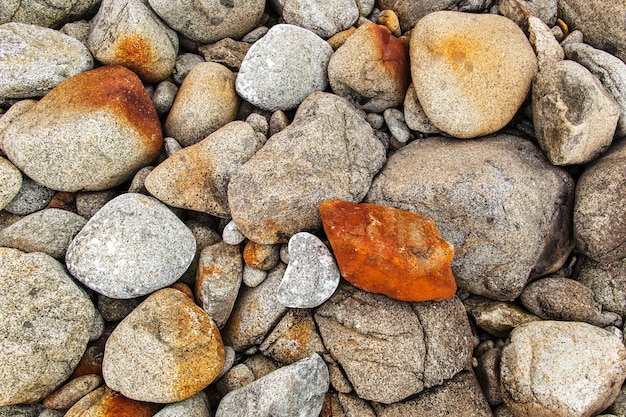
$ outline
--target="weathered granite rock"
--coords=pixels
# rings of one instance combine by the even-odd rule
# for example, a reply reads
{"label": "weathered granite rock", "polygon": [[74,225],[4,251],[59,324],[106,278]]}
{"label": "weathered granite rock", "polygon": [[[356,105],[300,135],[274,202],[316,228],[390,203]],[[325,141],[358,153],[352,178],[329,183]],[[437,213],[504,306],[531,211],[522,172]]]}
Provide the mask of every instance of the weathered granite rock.
{"label": "weathered granite rock", "polygon": [[329,199],[340,199],[353,202],[359,202],[368,190],[373,176],[382,166],[385,160],[385,149],[381,142],[376,138],[370,125],[347,100],[327,93],[314,93],[305,100],[297,111],[292,124],[270,138],[266,144],[232,176],[228,188],[228,196],[232,217],[241,231],[250,239],[258,243],[283,243],[297,232],[317,230],[321,225],[318,206],[321,201]]}
{"label": "weathered granite rock", "polygon": [[540,71],[544,68],[563,60],[565,57],[565,52],[559,43],[555,38],[549,26],[545,24],[542,20],[534,16],[530,16],[528,20],[529,36],[529,40],[533,47],[537,56],[538,64]]}
{"label": "weathered granite rock", "polygon": [[480,384],[483,393],[489,405],[494,406],[502,403],[502,396],[500,390],[500,365],[501,347],[493,347],[488,349],[483,353],[477,357],[477,365],[475,369],[476,376]]}
{"label": "weathered granite rock", "polygon": [[366,24],[359,27],[332,56],[328,64],[328,76],[331,87],[334,93],[347,98],[366,111],[380,112],[391,107],[397,107],[403,103],[410,80],[409,58],[405,46],[383,26],[374,24]]}
{"label": "weathered granite rock", "polygon": [[532,108],[535,133],[540,146],[552,164],[557,165],[584,164],[592,160],[608,149],[612,141],[619,117],[620,109],[614,98],[603,86],[597,78],[581,65],[573,61],[565,60],[543,68],[538,74],[532,89]]}
{"label": "weathered granite rock", "polygon": [[127,397],[135,400],[159,403],[170,403],[184,400],[200,392],[216,378],[224,363],[225,352],[218,328],[208,315],[187,296],[178,290],[167,288],[153,293],[118,325],[108,338],[103,358],[103,376],[107,386]]}
{"label": "weathered granite rock", "polygon": [[414,399],[389,405],[379,404],[374,406],[377,417],[402,417],[406,416],[439,417],[453,416],[458,417],[492,417],[491,409],[485,399],[474,374],[470,371],[462,371],[444,384],[418,394]]}
{"label": "weathered granite rock", "polygon": [[[325,90],[328,83],[327,76],[327,67],[333,51],[329,44],[310,31],[293,25],[281,24],[275,26],[262,38],[251,46],[242,63],[236,81],[236,89],[238,94],[247,101],[260,108],[270,111],[295,109],[308,96],[313,92]],[[306,65],[301,64],[306,61]]]}
{"label": "weathered granite rock", "polygon": [[280,245],[274,244],[260,244],[253,241],[248,241],[245,245],[243,252],[243,258],[247,266],[255,269],[259,269],[264,271],[268,271],[274,268],[278,263],[280,259],[279,253],[280,251]]}
{"label": "weathered granite rock", "polygon": [[196,247],[196,241],[191,231],[164,205],[154,198],[138,194],[126,193],[112,200],[96,213],[70,243],[66,257],[66,265],[71,274],[88,287],[108,297],[127,299],[149,294],[156,290],[172,284],[183,274],[194,258]]}
{"label": "weathered granite rock", "polygon": [[626,349],[621,340],[603,329],[584,323],[572,322],[539,321],[525,324],[513,330],[509,342],[502,348],[501,367],[501,383],[503,400],[514,416],[531,415],[537,417],[576,415],[585,417],[595,415],[609,406],[616,398],[626,375]]}
{"label": "weathered granite rock", "polygon": [[136,171],[152,162],[159,154],[162,143],[161,127],[155,109],[140,80],[132,71],[120,66],[108,66],[81,73],[62,82],[35,105],[11,124],[5,132],[3,148],[9,159],[29,177],[48,188],[61,191],[96,190],[111,188],[131,178]]}
{"label": "weathered granite rock", "polygon": [[3,365],[0,369],[0,406],[36,402],[50,394],[70,376],[86,349],[94,319],[94,306],[83,290],[78,287],[66,273],[62,265],[50,256],[40,253],[24,253],[14,249],[0,248],[0,361]]}
{"label": "weathered granite rock", "polygon": [[620,115],[615,136],[620,137],[626,135],[626,63],[618,58],[604,51],[594,48],[587,44],[571,42],[564,45],[564,50],[567,58],[575,61],[584,66],[601,81],[604,86],[613,96],[620,107]]}
{"label": "weathered granite rock", "polygon": [[85,71],[92,69],[94,64],[93,59],[87,48],[78,40],[54,30],[32,25],[20,23],[6,23],[0,26],[0,38],[4,40],[0,45],[0,98],[10,99],[36,97],[41,97],[64,80]]}
{"label": "weathered granite rock", "polygon": [[112,390],[106,386],[102,386],[85,396],[65,413],[65,417],[151,417],[161,408],[159,404],[136,401],[125,397],[119,393]]}
{"label": "weathered granite rock", "polygon": [[4,210],[10,213],[24,216],[27,215],[32,214],[45,208],[51,201],[56,192],[36,182],[25,176],[23,176],[20,190],[16,196],[12,199],[10,203],[5,206]]}
{"label": "weathered granite rock", "polygon": [[68,22],[75,21],[88,16],[96,11],[101,0],[72,0],[60,2],[43,2],[24,0],[10,0],[5,2],[0,9],[0,23],[13,22],[19,22],[46,27],[57,28]]}
{"label": "weathered granite rock", "polygon": [[242,282],[243,266],[241,251],[238,245],[232,245],[222,242],[205,247],[200,254],[195,291],[198,304],[215,322],[218,328],[222,328],[228,319],[235,303]]}
{"label": "weathered granite rock", "polygon": [[312,308],[320,305],[332,296],[340,282],[340,273],[336,261],[324,243],[314,235],[306,232],[300,232],[291,237],[289,241],[289,262],[283,278],[278,288],[278,299],[284,306],[292,308]]}
{"label": "weathered granite rock", "polygon": [[265,4],[265,0],[212,0],[200,2],[189,2],[185,0],[147,0],[151,7],[172,29],[193,40],[203,43],[212,43],[225,38],[240,38],[255,27],[263,15]]}
{"label": "weathered granite rock", "polygon": [[33,213],[27,216],[0,231],[0,246],[16,248],[26,252],[42,252],[58,259],[63,259],[69,243],[87,222],[85,218],[69,211],[52,208]]}
{"label": "weathered granite rock", "polygon": [[260,344],[287,309],[278,301],[277,290],[286,268],[281,262],[275,269],[271,271],[263,282],[254,288],[244,287],[241,290],[229,319],[222,331],[222,335],[226,344],[233,347],[238,353],[252,346]]}
{"label": "weathered granite rock", "polygon": [[161,81],[168,77],[173,71],[178,51],[178,36],[174,31],[165,25],[144,0],[102,0],[99,10],[91,22],[91,29],[87,43],[92,54],[98,61],[106,65],[121,65],[130,69],[138,75],[143,81],[153,83]]}
{"label": "weathered granite rock", "polygon": [[332,247],[342,276],[352,284],[363,290],[384,295],[402,301],[415,301],[442,300],[452,297],[456,291],[456,284],[450,268],[454,255],[454,247],[440,237],[436,226],[432,220],[414,213],[382,205],[366,204],[354,204],[336,200],[326,200],[319,205],[324,229]]}
{"label": "weathered granite rock", "polygon": [[608,2],[600,0],[558,0],[558,14],[568,25],[571,30],[581,30],[585,36],[585,42],[596,48],[601,49],[615,56],[623,61],[626,61],[626,28],[623,23],[623,17],[626,13],[626,4],[622,1]]}
{"label": "weathered granite rock", "polygon": [[165,133],[175,138],[183,147],[198,143],[212,133],[235,119],[239,106],[239,99],[235,91],[235,75],[227,68],[220,64],[203,62],[194,66],[185,78],[179,90],[175,100],[164,124]]}
{"label": "weathered granite rock", "polygon": [[585,256],[580,265],[578,272],[575,279],[580,282],[593,291],[595,298],[602,306],[603,310],[617,313],[622,316],[626,316],[626,258],[619,259],[611,262],[597,262]]}
{"label": "weathered granite rock", "polygon": [[231,392],[222,399],[214,417],[246,416],[271,417],[317,417],[321,411],[324,398],[329,386],[329,380],[327,367],[320,355],[314,354],[308,357],[288,366],[283,367],[259,379],[240,389]]}
{"label": "weathered granite rock", "polygon": [[617,143],[603,156],[585,169],[577,183],[576,190],[576,198],[574,210],[574,237],[577,248],[592,259],[602,262],[611,262],[626,257],[626,207],[623,203],[626,192],[622,180],[626,175],[626,139]]}
{"label": "weathered granite rock", "polygon": [[442,302],[404,303],[376,294],[364,292],[344,283],[328,301],[317,309],[315,319],[325,345],[334,359],[339,363],[357,394],[364,399],[388,404],[400,401],[425,389],[440,384],[467,367],[471,354],[471,333],[464,308],[457,297]]}
{"label": "weathered granite rock", "polygon": [[407,91],[404,101],[404,111],[405,121],[408,127],[412,130],[424,133],[441,133],[441,131],[435,127],[425,114],[423,109],[418,100],[413,84],[410,84]]}
{"label": "weathered granite rock", "polygon": [[510,19],[527,32],[528,29],[530,17],[536,17],[551,27],[555,24],[557,17],[557,0],[501,0],[498,4],[498,9],[501,14]]}
{"label": "weathered granite rock", "polygon": [[456,6],[459,0],[429,0],[416,2],[411,0],[378,0],[376,3],[381,10],[389,9],[394,11],[397,15],[403,32],[411,30],[420,19],[430,13],[442,10],[446,10]]}
{"label": "weathered granite rock", "polygon": [[155,168],[146,179],[145,186],[152,195],[168,205],[207,213],[222,218],[230,218],[227,193],[228,184],[234,172],[252,157],[261,146],[261,142],[255,132],[247,123],[240,121],[233,121],[222,127],[204,139],[175,153]]}
{"label": "weathered granite rock", "polygon": [[176,403],[167,405],[152,417],[212,417],[209,401],[207,395],[202,391],[187,399]]}
{"label": "weathered granite rock", "polygon": [[2,184],[2,189],[0,189],[0,210],[5,208],[18,194],[21,188],[22,182],[22,175],[18,168],[12,164],[7,159],[0,157],[0,184]]}
{"label": "weathered granite rock", "polygon": [[290,309],[287,312],[261,344],[260,349],[263,354],[280,363],[287,364],[291,364],[304,358],[314,353],[324,354],[326,349],[318,332],[310,310],[306,309]]}
{"label": "weathered granite rock", "polygon": [[208,62],[215,62],[224,65],[232,71],[239,71],[243,60],[251,45],[250,43],[237,41],[230,38],[226,38],[211,44],[200,46],[198,49],[203,55]]}
{"label": "weathered granite rock", "polygon": [[365,202],[383,204],[414,212],[433,219],[443,238],[455,246],[455,258],[451,266],[457,284],[470,292],[499,300],[513,300],[520,294],[529,278],[548,274],[558,269],[565,261],[572,248],[569,223],[573,202],[573,181],[565,171],[549,164],[533,144],[515,136],[500,135],[480,140],[463,141],[434,137],[411,143],[390,157],[385,167],[373,182]]}
{"label": "weathered granite rock", "polygon": [[526,98],[537,69],[536,57],[530,44],[521,29],[511,21],[501,16],[489,14],[475,14],[444,11],[429,14],[418,22],[412,32],[410,46],[411,74],[419,102],[432,123],[441,130],[459,138],[470,138],[484,135],[498,131],[510,121]]}
{"label": "weathered granite rock", "polygon": [[482,297],[471,296],[466,299],[463,302],[469,314],[474,318],[476,325],[490,334],[496,337],[506,338],[513,329],[518,326],[527,322],[541,320],[536,316],[529,313],[515,304],[506,302],[493,301]]}
{"label": "weathered granite rock", "polygon": [[89,374],[74,378],[65,384],[59,389],[44,399],[43,404],[46,408],[53,409],[66,410],[70,408],[79,400],[102,384],[102,379],[100,376],[93,374]]}
{"label": "weathered granite rock", "polygon": [[279,11],[282,15],[286,23],[295,25],[309,30],[315,33],[322,38],[329,38],[335,34],[350,27],[355,24],[359,16],[359,9],[355,0],[334,0],[322,4],[312,0],[279,0],[282,6]]}

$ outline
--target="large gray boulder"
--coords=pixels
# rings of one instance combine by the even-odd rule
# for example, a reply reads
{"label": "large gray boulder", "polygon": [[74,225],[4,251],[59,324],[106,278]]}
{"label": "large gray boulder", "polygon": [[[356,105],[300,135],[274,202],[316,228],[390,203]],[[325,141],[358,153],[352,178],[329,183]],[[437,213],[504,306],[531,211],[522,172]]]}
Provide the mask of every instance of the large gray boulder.
{"label": "large gray boulder", "polygon": [[435,137],[413,142],[390,157],[385,167],[375,179],[365,201],[384,204],[433,218],[443,238],[455,246],[455,256],[452,269],[458,285],[470,292],[503,301],[516,299],[530,278],[547,274],[559,268],[567,257],[572,247],[570,239],[571,230],[570,221],[573,202],[573,181],[565,171],[549,164],[537,148],[529,141],[511,135],[499,135],[479,140],[464,141]]}

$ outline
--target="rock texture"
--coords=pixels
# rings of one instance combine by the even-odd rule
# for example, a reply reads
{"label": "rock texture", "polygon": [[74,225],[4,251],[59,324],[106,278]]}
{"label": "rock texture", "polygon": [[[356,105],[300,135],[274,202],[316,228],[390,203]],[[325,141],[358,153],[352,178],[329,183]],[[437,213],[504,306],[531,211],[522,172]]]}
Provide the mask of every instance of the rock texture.
{"label": "rock texture", "polygon": [[429,119],[441,130],[459,138],[471,138],[495,132],[505,126],[513,117],[525,99],[537,70],[536,59],[532,47],[519,27],[505,17],[488,14],[474,14],[443,11],[432,13],[421,19],[412,31],[410,47],[411,71],[417,97]]}
{"label": "rock texture", "polygon": [[147,82],[156,82],[161,81],[168,77],[174,68],[178,47],[178,36],[173,30],[166,26],[152,10],[144,0],[103,0],[98,13],[92,21],[87,44],[94,57],[100,62],[106,65],[122,65],[132,70],[143,80]]}
{"label": "rock texture", "polygon": [[454,247],[440,237],[436,226],[432,220],[414,213],[380,205],[366,204],[354,204],[336,200],[328,200],[320,203],[320,211],[325,232],[331,244],[343,277],[357,287],[370,292],[382,294],[401,301],[417,301],[440,300],[452,297],[456,291],[456,284],[450,268],[454,255]]}
{"label": "rock texture", "polygon": [[347,98],[366,111],[383,111],[388,108],[398,106],[403,102],[410,80],[410,74],[408,54],[404,45],[390,33],[386,27],[374,24],[366,24],[359,27],[332,56],[328,65],[328,74],[330,85],[334,93]]}
{"label": "rock texture", "polygon": [[94,62],[89,50],[77,40],[60,32],[38,26],[19,23],[6,23],[0,26],[0,38],[4,40],[0,45],[0,98],[18,98],[41,97],[64,80],[70,77],[93,68]]}
{"label": "rock texture", "polygon": [[502,349],[501,370],[502,391],[504,402],[514,415],[530,415],[539,417],[575,415],[580,416],[592,416],[607,408],[615,399],[626,376],[626,348],[618,338],[602,329],[585,323],[541,321],[524,324],[512,332],[510,340]]}
{"label": "rock texture", "polygon": [[2,184],[2,188],[0,191],[0,208],[4,209],[20,191],[22,183],[22,175],[19,169],[4,158],[0,157],[0,183]]}
{"label": "rock texture", "polygon": [[549,164],[531,142],[513,136],[499,135],[482,140],[464,141],[434,137],[411,143],[390,157],[385,167],[374,181],[365,201],[372,203],[383,204],[414,212],[434,220],[443,238],[455,246],[455,257],[452,268],[457,284],[472,293],[484,295],[499,300],[512,300],[519,295],[530,277],[546,274],[559,268],[567,257],[571,249],[569,221],[573,201],[573,181],[566,172]]}
{"label": "rock texture", "polygon": [[334,359],[340,364],[352,386],[360,398],[387,404],[400,401],[425,389],[440,384],[467,367],[471,349],[469,324],[460,301],[456,297],[443,302],[415,303],[410,304],[393,300],[381,295],[367,293],[347,285],[340,285],[338,291],[316,311],[315,319],[325,345]]}
{"label": "rock texture", "polygon": [[65,417],[151,417],[156,413],[160,406],[159,404],[140,402],[127,398],[105,386],[97,389],[84,397],[65,413]]}
{"label": "rock texture", "polygon": [[196,242],[192,233],[167,207],[154,198],[139,194],[127,193],[112,200],[96,213],[71,242],[66,255],[66,265],[71,274],[88,287],[108,297],[127,299],[149,294],[173,283],[183,274],[195,256]]}
{"label": "rock texture", "polygon": [[[244,59],[237,77],[236,86],[237,93],[243,98],[254,105],[268,111],[289,110],[296,108],[308,96],[313,92],[325,90],[328,83],[327,74],[327,67],[333,51],[329,44],[313,33],[305,29],[292,25],[281,24],[275,26],[262,38],[251,46]],[[300,64],[307,61],[307,65]]]}
{"label": "rock texture", "polygon": [[593,160],[607,149],[612,142],[619,117],[620,109],[614,98],[590,72],[581,65],[573,61],[564,60],[542,69],[538,74],[532,90],[532,105],[534,126],[538,143],[552,164],[557,165],[582,164]]}
{"label": "rock texture", "polygon": [[318,230],[321,225],[318,209],[319,202],[329,199],[341,199],[354,202],[361,200],[369,188],[373,175],[381,168],[385,158],[385,149],[374,135],[370,125],[347,100],[325,93],[315,93],[308,97],[299,108],[291,125],[271,137],[265,145],[231,177],[228,189],[229,204],[233,220],[246,237],[259,243],[285,243],[296,232]]}
{"label": "rock texture", "polygon": [[574,211],[574,236],[577,247],[584,253],[596,261],[609,262],[626,257],[626,207],[623,203],[624,199],[624,188],[620,179],[626,175],[626,170],[624,162],[626,158],[626,140],[620,140],[613,148],[585,170],[578,181],[576,188],[576,199]]}
{"label": "rock texture", "polygon": [[38,2],[19,0],[19,1],[7,1],[0,10],[0,23],[13,22],[20,22],[45,27],[56,28],[61,27],[64,23],[78,20],[95,11],[100,1],[98,0],[72,0],[56,3]]}
{"label": "rock texture", "polygon": [[109,66],[85,72],[68,79],[56,87],[28,111],[15,120],[6,130],[3,149],[11,161],[32,179],[49,188],[60,191],[101,190],[116,186],[131,178],[137,170],[150,163],[158,156],[162,143],[161,127],[155,110],[138,77],[128,69],[118,66]]}
{"label": "rock texture", "polygon": [[328,38],[341,31],[350,28],[357,20],[359,16],[358,2],[354,0],[334,0],[323,5],[313,0],[277,0],[282,6],[280,10],[286,23],[302,27],[311,31],[323,38]]}
{"label": "rock texture", "polygon": [[78,287],[66,273],[61,264],[50,256],[40,253],[25,254],[15,249],[0,248],[0,361],[3,365],[0,369],[0,406],[37,402],[55,390],[70,376],[86,349],[94,318],[94,306],[82,289]]}
{"label": "rock texture", "polygon": [[127,397],[139,401],[162,403],[170,403],[184,400],[200,392],[216,378],[224,363],[224,348],[218,328],[208,315],[183,293],[177,290],[168,288],[156,292],[149,297],[121,322],[110,335],[105,348],[103,363],[103,375],[107,386]]}

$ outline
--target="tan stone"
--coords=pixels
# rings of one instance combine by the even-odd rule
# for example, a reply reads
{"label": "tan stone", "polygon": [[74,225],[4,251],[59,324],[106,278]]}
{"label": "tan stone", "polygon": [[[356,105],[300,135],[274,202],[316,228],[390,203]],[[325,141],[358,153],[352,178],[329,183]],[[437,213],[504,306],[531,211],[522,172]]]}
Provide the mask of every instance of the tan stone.
{"label": "tan stone", "polygon": [[59,389],[44,399],[43,403],[44,407],[54,409],[69,409],[79,400],[90,392],[97,388],[102,382],[102,378],[95,374],[89,374],[72,379]]}
{"label": "tan stone", "polygon": [[105,386],[103,386],[84,397],[68,410],[64,417],[151,417],[159,410],[160,406],[156,404],[141,402],[126,398],[118,393]]}
{"label": "tan stone", "polygon": [[103,374],[106,384],[126,397],[141,401],[168,403],[184,400],[201,391],[217,377],[225,361],[225,352],[220,333],[213,320],[186,295],[176,289],[166,288],[154,293],[127,316],[116,328],[109,337],[105,350],[103,364]]}
{"label": "tan stone", "polygon": [[527,96],[537,69],[537,60],[530,44],[521,29],[506,17],[489,14],[475,14],[446,11],[430,13],[418,22],[412,32],[410,47],[411,73],[418,99],[428,117],[437,128],[453,136],[461,138],[472,138],[496,132],[509,123]]}
{"label": "tan stone", "polygon": [[166,134],[173,137],[183,146],[188,146],[198,142],[229,122],[235,119],[239,106],[239,99],[235,90],[235,75],[223,65],[211,62],[197,64],[184,79],[164,125]]}

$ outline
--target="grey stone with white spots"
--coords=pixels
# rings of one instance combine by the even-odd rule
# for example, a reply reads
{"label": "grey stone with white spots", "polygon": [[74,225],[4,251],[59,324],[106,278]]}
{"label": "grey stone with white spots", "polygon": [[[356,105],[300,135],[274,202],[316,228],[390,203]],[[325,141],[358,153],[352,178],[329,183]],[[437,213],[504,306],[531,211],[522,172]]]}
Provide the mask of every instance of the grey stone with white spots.
{"label": "grey stone with white spots", "polygon": [[151,197],[140,194],[127,193],[113,199],[95,214],[73,240],[67,250],[66,265],[71,274],[88,287],[108,297],[125,299],[137,297],[148,294],[173,283],[183,274],[194,258],[196,247],[196,241],[192,232],[163,204]]}

